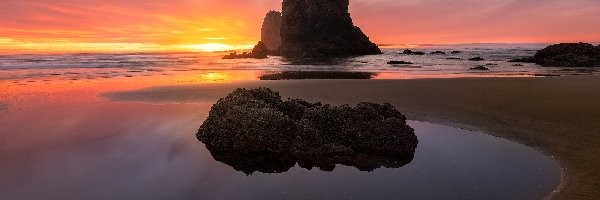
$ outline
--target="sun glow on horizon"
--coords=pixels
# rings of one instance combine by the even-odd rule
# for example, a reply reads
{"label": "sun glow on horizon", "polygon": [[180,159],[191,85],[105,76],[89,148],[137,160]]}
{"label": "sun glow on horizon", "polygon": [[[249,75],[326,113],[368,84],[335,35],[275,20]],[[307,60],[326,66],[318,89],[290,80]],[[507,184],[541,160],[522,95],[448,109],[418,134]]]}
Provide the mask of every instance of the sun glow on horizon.
{"label": "sun glow on horizon", "polygon": [[241,44],[209,43],[189,44],[174,44],[170,45],[147,43],[115,42],[74,42],[66,40],[43,41],[39,42],[21,41],[8,38],[0,38],[0,54],[44,53],[91,53],[120,52],[126,53],[129,52],[217,52],[253,49],[253,43]]}
{"label": "sun glow on horizon", "polygon": [[[203,52],[226,51],[249,49],[259,40],[262,22],[267,10],[281,10],[281,1],[248,1],[214,0],[191,1],[169,0],[142,2],[120,1],[78,1],[74,0],[54,1],[46,0],[24,1],[10,0],[3,3],[4,9],[0,16],[0,54],[81,52],[86,53],[109,52],[167,52],[180,51]],[[421,1],[365,0],[351,0],[350,12],[356,25],[362,29],[374,42],[381,44],[382,48],[401,47],[411,48],[411,44],[488,43],[547,43],[570,42],[600,42],[600,27],[596,25],[600,17],[597,11],[600,7],[600,1],[582,1],[578,3],[558,0],[520,2],[512,0],[493,1],[470,0],[458,2],[452,6],[431,6],[433,2],[441,2],[442,0]],[[422,16],[400,26],[391,26],[397,23],[397,19],[409,18],[413,16]],[[472,6],[478,7],[481,12],[472,12]]]}
{"label": "sun glow on horizon", "polygon": [[207,52],[218,52],[227,51],[240,50],[251,49],[255,45],[250,44],[244,45],[234,45],[219,43],[208,43],[204,44],[186,45],[182,45],[184,47],[194,51]]}

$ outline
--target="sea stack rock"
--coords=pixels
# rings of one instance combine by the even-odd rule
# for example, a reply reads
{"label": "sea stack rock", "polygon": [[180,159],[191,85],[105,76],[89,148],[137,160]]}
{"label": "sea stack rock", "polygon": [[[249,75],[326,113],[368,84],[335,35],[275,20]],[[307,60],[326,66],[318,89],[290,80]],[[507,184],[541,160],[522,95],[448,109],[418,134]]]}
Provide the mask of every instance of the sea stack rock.
{"label": "sea stack rock", "polygon": [[281,45],[281,37],[280,35],[281,31],[282,17],[281,12],[273,11],[269,11],[264,19],[261,30],[261,40],[266,46],[269,50],[273,52],[278,50]]}
{"label": "sea stack rock", "polygon": [[284,56],[289,57],[312,58],[340,57],[362,55],[381,54],[381,50],[363,33],[359,27],[354,26],[348,10],[349,4],[349,0],[283,0],[283,5],[281,35],[281,42],[280,53]]}

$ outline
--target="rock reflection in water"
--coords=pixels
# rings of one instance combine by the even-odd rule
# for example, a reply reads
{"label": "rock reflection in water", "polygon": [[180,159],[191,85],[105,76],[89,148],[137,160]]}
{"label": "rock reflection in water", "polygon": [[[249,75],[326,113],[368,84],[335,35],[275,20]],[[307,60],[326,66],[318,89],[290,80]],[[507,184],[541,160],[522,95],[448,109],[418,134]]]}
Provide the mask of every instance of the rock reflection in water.
{"label": "rock reflection in water", "polygon": [[256,172],[269,173],[281,173],[286,172],[292,168],[297,164],[302,168],[309,169],[316,167],[323,171],[333,171],[337,164],[354,167],[362,171],[372,171],[381,167],[390,168],[400,168],[410,163],[414,157],[414,152],[407,152],[405,156],[396,156],[365,154],[363,153],[345,157],[337,157],[333,156],[327,157],[297,158],[292,155],[288,154],[263,153],[259,154],[255,153],[233,152],[221,151],[214,149],[208,148],[214,159],[230,166],[239,171],[249,174]]}

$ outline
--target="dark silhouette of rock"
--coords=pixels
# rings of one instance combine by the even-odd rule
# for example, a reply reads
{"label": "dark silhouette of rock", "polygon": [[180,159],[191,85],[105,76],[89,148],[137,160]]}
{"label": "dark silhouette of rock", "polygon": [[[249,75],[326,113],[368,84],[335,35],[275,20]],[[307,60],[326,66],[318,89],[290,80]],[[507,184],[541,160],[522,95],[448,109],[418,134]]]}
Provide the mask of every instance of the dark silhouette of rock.
{"label": "dark silhouette of rock", "polygon": [[281,37],[282,41],[280,52],[283,56],[290,57],[318,58],[321,57],[343,57],[360,55],[381,54],[381,50],[373,43],[369,39],[358,27],[354,26],[348,10],[349,0],[283,0]]}
{"label": "dark silhouette of rock", "polygon": [[276,52],[281,45],[281,35],[280,37],[281,29],[282,17],[281,12],[271,11],[267,13],[264,19],[261,30],[261,40],[271,52]]}
{"label": "dark silhouette of rock", "polygon": [[389,64],[394,65],[399,64],[413,64],[412,62],[402,61],[390,61],[386,63]]}
{"label": "dark silhouette of rock", "polygon": [[437,55],[445,55],[446,53],[442,51],[433,51],[435,52],[431,52],[430,54]]}
{"label": "dark silhouette of rock", "polygon": [[485,61],[485,59],[480,57],[474,57],[469,59],[471,61]]}
{"label": "dark silhouette of rock", "polygon": [[539,77],[559,77],[563,75],[558,74],[535,74],[532,76]]}
{"label": "dark silhouette of rock", "polygon": [[462,60],[462,58],[452,57],[447,58],[445,59],[452,60]]}
{"label": "dark silhouette of rock", "polygon": [[371,171],[381,167],[396,168],[401,167],[412,161],[418,141],[413,129],[406,124],[406,118],[390,104],[360,103],[356,107],[323,105],[319,103],[311,103],[297,99],[282,100],[279,94],[267,88],[251,89],[238,89],[218,101],[212,108],[207,119],[198,130],[197,138],[204,143],[215,159],[231,166],[235,169],[250,174],[257,171],[267,173],[280,173],[288,170],[297,163],[301,167],[309,169],[316,167],[326,171],[334,170],[336,164],[352,166],[365,171]]}
{"label": "dark silhouette of rock", "polygon": [[259,41],[257,45],[253,48],[252,53],[255,57],[256,58],[266,58],[270,51],[266,45],[266,44],[261,41]]}
{"label": "dark silhouette of rock", "polygon": [[535,61],[533,57],[527,57],[525,58],[519,58],[510,60],[507,62],[515,62],[530,63],[535,63]]}
{"label": "dark silhouette of rock", "polygon": [[451,54],[459,54],[463,52],[460,51],[452,51]]}
{"label": "dark silhouette of rock", "polygon": [[373,78],[376,74],[368,72],[364,72],[332,71],[286,71],[282,72],[265,74],[260,76],[260,80],[292,80],[313,79],[369,79]]}
{"label": "dark silhouette of rock", "polygon": [[483,71],[488,70],[490,69],[484,66],[480,66],[482,65],[470,68],[470,70],[482,70]]}
{"label": "dark silhouette of rock", "polygon": [[551,45],[537,52],[533,57],[514,59],[508,62],[517,62],[534,63],[545,66],[566,67],[600,67],[600,47],[585,43],[562,43],[560,44]]}
{"label": "dark silhouette of rock", "polygon": [[486,66],[496,66],[499,64],[491,63],[486,63]]}
{"label": "dark silhouette of rock", "polygon": [[410,55],[424,55],[425,53],[426,52],[415,51],[409,50],[411,49],[407,49],[403,51],[403,54]]}
{"label": "dark silhouette of rock", "polygon": [[250,53],[245,52],[241,54],[238,54],[234,52],[229,55],[224,56],[223,59],[241,59],[250,58],[259,59],[263,59],[267,58],[270,52],[269,50],[263,42],[258,42]]}

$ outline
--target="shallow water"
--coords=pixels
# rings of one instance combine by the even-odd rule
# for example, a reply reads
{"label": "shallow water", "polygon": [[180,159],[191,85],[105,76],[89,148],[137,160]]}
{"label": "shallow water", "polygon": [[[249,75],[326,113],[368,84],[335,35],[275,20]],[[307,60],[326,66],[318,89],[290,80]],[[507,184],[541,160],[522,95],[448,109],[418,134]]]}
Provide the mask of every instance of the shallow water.
{"label": "shallow water", "polygon": [[378,169],[372,172],[362,172],[352,167],[338,166],[331,172],[324,172],[317,169],[309,170],[296,167],[285,173],[275,174],[255,173],[249,176],[213,159],[202,143],[195,139],[196,130],[207,116],[211,103],[153,105],[141,103],[112,102],[97,98],[96,93],[73,92],[70,96],[59,97],[45,96],[38,101],[28,101],[26,106],[10,110],[0,115],[0,164],[0,199],[542,199],[558,185],[560,180],[560,168],[555,161],[530,148],[513,142],[483,134],[422,122],[411,121],[420,142],[413,161],[404,167],[396,169]]}
{"label": "shallow water", "polygon": [[[249,176],[213,159],[202,143],[195,138],[196,131],[206,117],[211,106],[225,90],[229,83],[256,80],[263,72],[278,71],[345,71],[376,72],[376,78],[462,77],[475,76],[516,76],[547,72],[552,69],[531,65],[513,68],[504,65],[502,59],[531,52],[527,50],[509,50],[464,48],[463,58],[483,54],[499,63],[492,72],[465,72],[473,63],[466,61],[449,61],[440,55],[426,55],[422,57],[409,57],[397,54],[398,49],[386,49],[384,55],[359,57],[328,65],[289,65],[277,57],[264,60],[247,60],[237,61],[221,60],[219,54],[120,54],[116,55],[94,54],[60,55],[0,55],[0,186],[0,199],[403,199],[542,199],[560,183],[560,168],[554,160],[526,146],[483,134],[422,122],[409,122],[415,129],[420,142],[412,162],[399,169],[378,169],[372,172],[362,172],[353,167],[339,166],[332,172],[324,172],[317,169],[309,170],[296,167],[285,173],[275,174],[255,173]],[[190,84],[200,84],[207,89],[200,94],[172,100],[169,91],[161,95],[140,89],[156,86],[175,86],[175,90]],[[167,99],[153,104],[110,101],[100,95],[104,93],[137,90],[133,99]],[[414,68],[400,68],[384,64],[390,59],[400,59],[415,62]],[[127,97],[103,95],[115,100],[128,100]]]}

